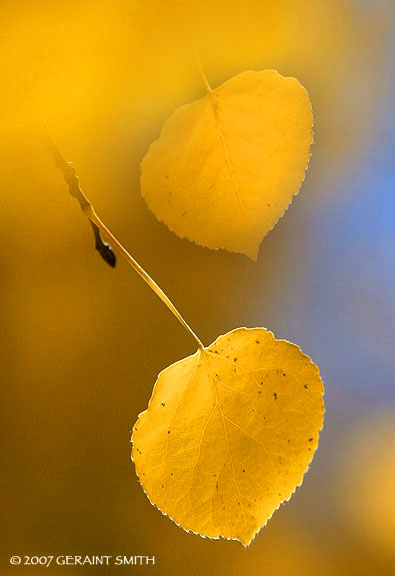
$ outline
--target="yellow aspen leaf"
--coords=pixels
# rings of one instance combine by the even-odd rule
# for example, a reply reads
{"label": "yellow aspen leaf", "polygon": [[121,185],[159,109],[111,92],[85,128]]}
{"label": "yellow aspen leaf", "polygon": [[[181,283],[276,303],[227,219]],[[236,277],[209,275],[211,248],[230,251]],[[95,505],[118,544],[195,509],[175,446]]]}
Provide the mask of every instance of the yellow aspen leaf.
{"label": "yellow aspen leaf", "polygon": [[243,253],[256,261],[260,243],[284,213],[301,186],[308,163],[313,135],[311,105],[307,92],[295,78],[285,77],[273,70],[243,72],[213,90],[207,85],[207,95],[201,99],[177,109],[164,124],[159,138],[150,147],[141,164],[141,192],[154,215],[179,236],[213,249],[224,248],[229,251]]}
{"label": "yellow aspen leaf", "polygon": [[295,345],[283,340],[276,340],[271,332],[263,328],[239,328],[220,337],[211,345],[165,369],[158,377],[147,410],[140,414],[132,434],[133,449],[132,456],[140,482],[150,501],[184,529],[207,537],[237,540],[247,546],[282,502],[289,499],[302,480],[317,447],[324,414],[323,387],[317,366]]}

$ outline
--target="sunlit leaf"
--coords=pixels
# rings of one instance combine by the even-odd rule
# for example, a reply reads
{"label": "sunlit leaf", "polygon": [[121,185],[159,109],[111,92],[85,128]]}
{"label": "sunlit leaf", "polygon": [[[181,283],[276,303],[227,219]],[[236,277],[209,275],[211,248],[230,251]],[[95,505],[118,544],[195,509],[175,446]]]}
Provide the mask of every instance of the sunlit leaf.
{"label": "sunlit leaf", "polygon": [[231,251],[244,253],[255,260],[262,239],[276,223],[300,189],[308,163],[312,138],[312,112],[307,92],[295,78],[285,78],[272,69],[258,72],[244,72],[227,81],[200,100],[179,108],[165,123],[159,139],[152,144],[141,165],[141,191],[148,205],[156,216],[178,235],[210,248],[224,248]]}
{"label": "sunlit leaf", "polygon": [[318,444],[318,437],[323,421],[323,387],[317,366],[295,345],[283,340],[276,340],[272,333],[263,328],[250,329],[240,328],[220,337],[210,346],[170,366],[159,375],[147,410],[140,415],[133,431],[133,458],[139,479],[150,501],[186,530],[213,538],[222,537],[239,540],[246,546],[283,501],[290,498],[296,487],[300,485]]}

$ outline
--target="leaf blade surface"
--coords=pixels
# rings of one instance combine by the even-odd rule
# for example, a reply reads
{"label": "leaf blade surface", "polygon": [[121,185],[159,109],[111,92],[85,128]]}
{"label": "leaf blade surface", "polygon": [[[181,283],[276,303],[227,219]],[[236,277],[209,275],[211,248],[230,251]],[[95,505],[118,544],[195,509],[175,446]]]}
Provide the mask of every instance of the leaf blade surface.
{"label": "leaf blade surface", "polygon": [[213,249],[224,248],[229,251],[244,253],[255,261],[262,238],[272,229],[300,189],[309,160],[312,137],[312,110],[307,92],[295,78],[283,77],[274,70],[244,72],[227,81],[200,100],[179,108],[164,124],[159,139],[152,144],[141,164],[141,192],[154,215],[178,235]]}
{"label": "leaf blade surface", "polygon": [[133,431],[133,458],[139,479],[150,501],[186,530],[213,538],[223,537],[238,540],[247,546],[282,502],[290,498],[296,487],[300,485],[318,444],[318,437],[323,421],[323,388],[318,368],[297,346],[283,340],[276,340],[270,332],[262,328],[250,329],[240,328],[220,337],[209,347],[169,367],[159,375],[147,410],[140,415]]}

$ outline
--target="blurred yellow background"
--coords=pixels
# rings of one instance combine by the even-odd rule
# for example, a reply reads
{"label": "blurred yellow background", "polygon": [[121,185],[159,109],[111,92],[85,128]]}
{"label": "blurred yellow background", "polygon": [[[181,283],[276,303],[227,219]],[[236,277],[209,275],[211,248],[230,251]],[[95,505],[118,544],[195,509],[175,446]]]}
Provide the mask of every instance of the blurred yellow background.
{"label": "blurred yellow background", "polygon": [[[30,568],[9,566],[10,555],[76,554],[155,555],[157,565],[139,568],[68,568],[68,574],[83,570],[166,574],[375,575],[395,574],[395,413],[393,336],[395,304],[393,162],[394,113],[391,106],[390,25],[394,13],[392,1],[305,0],[97,1],[4,1],[0,21],[1,95],[0,184],[0,267],[3,495],[2,574],[21,574]],[[225,332],[239,326],[266,326],[278,336],[298,343],[320,367],[326,387],[327,418],[320,446],[303,485],[245,551],[239,543],[209,541],[185,533],[151,506],[138,484],[130,458],[130,430],[139,412],[145,409],[157,374],[169,364],[195,351],[193,341],[155,296],[123,261],[112,271],[94,251],[91,230],[38,137],[42,118],[66,157],[76,165],[82,187],[106,224],[165,290],[206,345]],[[210,251],[176,237],[152,217],[139,193],[139,163],[164,121],[176,107],[205,94],[193,53],[196,46],[212,87],[243,70],[273,68],[285,75],[296,76],[310,93],[315,120],[315,139],[310,167],[301,194],[262,244],[257,265],[240,255]],[[50,566],[52,574],[63,568]]]}

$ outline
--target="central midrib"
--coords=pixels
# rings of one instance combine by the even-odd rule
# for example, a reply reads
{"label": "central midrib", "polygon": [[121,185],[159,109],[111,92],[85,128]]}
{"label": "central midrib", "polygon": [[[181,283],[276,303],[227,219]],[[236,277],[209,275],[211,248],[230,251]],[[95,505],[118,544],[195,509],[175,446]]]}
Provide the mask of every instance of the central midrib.
{"label": "central midrib", "polygon": [[226,163],[233,183],[237,198],[243,213],[243,215],[250,239],[252,245],[254,245],[253,236],[251,231],[251,227],[248,219],[245,207],[242,200],[239,186],[236,179],[230,158],[227,144],[225,138],[223,129],[220,121],[218,115],[218,106],[217,101],[215,96],[212,92],[209,96],[210,105],[212,109],[215,121],[220,135],[224,150],[225,158]]}

